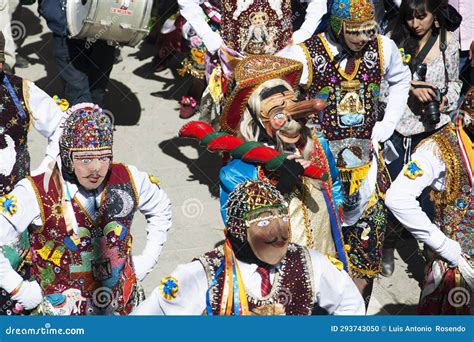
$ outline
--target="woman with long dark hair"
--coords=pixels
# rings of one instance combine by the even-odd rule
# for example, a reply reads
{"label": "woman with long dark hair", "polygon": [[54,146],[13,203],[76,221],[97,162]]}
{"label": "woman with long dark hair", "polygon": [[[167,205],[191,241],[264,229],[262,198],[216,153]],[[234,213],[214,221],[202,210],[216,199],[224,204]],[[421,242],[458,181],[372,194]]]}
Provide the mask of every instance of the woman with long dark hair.
{"label": "woman with long dark hair", "polygon": [[[413,75],[408,103],[394,134],[391,139],[400,157],[388,166],[392,179],[396,178],[406,163],[410,161],[412,152],[420,141],[430,136],[450,121],[450,114],[456,107],[460,94],[462,83],[459,79],[459,43],[455,36],[446,30],[446,20],[443,14],[447,4],[448,0],[403,0],[400,7],[400,12],[391,32],[391,37],[400,49],[404,60],[409,66]],[[390,276],[394,269],[393,256],[395,244],[401,233],[401,224],[391,224],[384,245],[383,269],[382,274]],[[427,196],[421,196],[422,205],[427,212],[433,212]],[[392,218],[392,223],[397,222]]]}

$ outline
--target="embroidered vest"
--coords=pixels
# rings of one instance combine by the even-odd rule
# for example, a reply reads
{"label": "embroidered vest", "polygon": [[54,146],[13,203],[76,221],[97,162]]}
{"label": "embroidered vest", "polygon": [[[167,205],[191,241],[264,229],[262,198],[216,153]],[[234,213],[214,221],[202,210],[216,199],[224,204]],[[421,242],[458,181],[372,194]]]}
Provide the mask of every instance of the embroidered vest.
{"label": "embroidered vest", "polygon": [[292,26],[291,22],[292,12],[290,0],[222,0],[222,14],[221,31],[222,37],[228,47],[244,55],[267,54],[272,54],[282,49],[292,37]]}
{"label": "embroidered vest", "polygon": [[[340,258],[337,252],[332,231],[330,216],[334,216],[339,215],[333,204],[332,197],[332,180],[329,165],[326,154],[317,136],[312,136],[313,148],[307,159],[309,160],[316,166],[328,173],[329,177],[328,181],[322,182],[303,177],[302,187],[294,191],[290,194],[288,199],[289,205],[289,222],[291,230],[291,242],[303,246],[316,250],[323,254],[336,258]],[[275,186],[278,182],[278,176],[275,172],[271,172],[261,167],[258,167],[258,178],[263,181],[271,184]],[[338,234],[336,239],[342,239],[342,234],[338,226]],[[328,204],[324,197],[323,190],[328,197]]]}
{"label": "embroidered vest", "polygon": [[121,164],[113,164],[102,195],[102,201],[95,218],[90,216],[78,201],[73,198],[72,205],[79,228],[77,235],[67,230],[60,199],[54,182],[50,182],[50,187],[46,193],[43,187],[44,174],[29,178],[35,190],[41,210],[43,225],[40,229],[30,228],[30,240],[33,262],[32,271],[40,285],[47,300],[55,307],[63,308],[66,314],[118,314],[123,315],[131,312],[137,285],[135,274],[132,266],[131,251],[132,237],[130,231],[132,220],[138,204],[138,197],[133,180],[127,167]]}
{"label": "embroidered vest", "polygon": [[15,104],[5,84],[2,83],[0,87],[0,94],[1,98],[0,105],[0,197],[10,192],[18,181],[29,175],[30,169],[30,156],[28,152],[27,141],[28,130],[30,123],[30,115],[23,96],[24,87],[22,78],[8,74],[8,78],[21,104],[26,115],[25,119],[21,117]]}
{"label": "embroidered vest", "polygon": [[378,101],[380,90],[380,85],[383,75],[383,54],[381,53],[382,45],[380,37],[369,42],[363,57],[356,60],[354,72],[350,75],[333,64],[334,57],[323,34],[319,34],[301,45],[307,56],[309,71],[307,95],[310,98],[321,98],[327,102],[327,106],[320,116],[319,121],[322,133],[328,140],[330,148],[336,160],[337,166],[341,168],[355,168],[370,162],[372,149],[370,140],[373,127],[377,121],[378,111]]}
{"label": "embroidered vest", "polygon": [[[272,305],[279,304],[284,307],[286,315],[310,315],[312,311],[314,304],[312,264],[306,248],[290,243],[287,254],[282,261],[282,266],[275,276],[271,291],[268,296],[264,298],[252,294],[246,289],[249,308],[250,312],[256,312],[261,307],[268,305]],[[216,274],[216,272],[224,258],[222,247],[219,247],[197,258],[202,264],[206,271],[209,287]],[[210,289],[210,302],[214,315],[218,315],[222,295],[224,278],[224,274],[222,271],[217,280],[217,284]]]}
{"label": "embroidered vest", "polygon": [[455,129],[454,124],[452,122],[428,139],[435,141],[441,152],[440,158],[446,164],[445,188],[443,192],[431,191],[431,199],[435,202],[436,214],[435,222],[448,237],[459,242],[464,253],[470,256],[470,263],[474,266],[474,200],[467,170],[463,163],[459,142]]}

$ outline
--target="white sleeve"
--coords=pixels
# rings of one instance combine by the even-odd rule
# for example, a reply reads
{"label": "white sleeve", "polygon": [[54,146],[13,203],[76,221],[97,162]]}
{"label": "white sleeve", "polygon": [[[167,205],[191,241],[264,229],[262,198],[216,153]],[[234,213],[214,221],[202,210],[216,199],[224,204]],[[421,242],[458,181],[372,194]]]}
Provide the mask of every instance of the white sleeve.
{"label": "white sleeve", "polygon": [[433,249],[437,250],[443,242],[445,237],[438,227],[432,223],[430,219],[422,209],[417,199],[420,196],[424,189],[432,185],[445,175],[445,166],[443,162],[434,156],[433,149],[436,148],[433,143],[429,143],[418,148],[416,152],[411,156],[412,161],[417,163],[424,174],[417,176],[414,180],[404,174],[405,167],[392,184],[385,197],[385,203],[400,223],[404,225],[417,240],[425,243]]}
{"label": "white sleeve", "polygon": [[59,141],[62,131],[60,128],[60,123],[65,114],[61,110],[54,100],[46,93],[30,81],[26,80],[27,86],[23,88],[28,92],[24,97],[27,102],[27,106],[30,110],[33,121],[33,125],[38,132],[43,136],[48,139],[48,145],[45,154],[55,159],[59,153]]}
{"label": "white sleeve", "polygon": [[344,270],[339,270],[322,254],[314,250],[308,249],[310,255],[313,268],[314,280],[314,290],[317,304],[331,315],[365,315],[365,306],[361,295],[353,281]]}
{"label": "white sleeve", "polygon": [[276,56],[283,57],[295,60],[301,62],[303,65],[302,75],[301,76],[300,83],[303,87],[307,85],[309,75],[308,66],[308,62],[305,53],[303,49],[300,45],[292,45],[286,47],[275,54]]}
{"label": "white sleeve", "polygon": [[203,15],[203,11],[199,5],[199,0],[178,0],[181,15],[186,19],[193,28],[196,33],[203,41],[206,47],[210,53],[215,53],[219,48],[222,45],[223,41],[221,37],[218,33],[213,31],[206,21]]}
{"label": "white sleeve", "polygon": [[398,48],[393,40],[385,36],[381,36],[382,42],[384,60],[385,78],[389,86],[388,93],[388,100],[383,121],[390,124],[391,127],[395,128],[405,110],[409,94],[411,79],[411,72],[407,65],[404,64],[400,55]]}
{"label": "white sleeve", "polygon": [[[16,210],[8,215],[3,206],[0,212],[0,247],[15,244],[18,240],[18,238],[23,231],[25,231],[32,222],[40,220],[40,210],[35,193],[29,180],[23,178],[15,187],[13,191],[8,194],[14,198]],[[13,291],[18,285],[22,281],[22,277],[13,269],[4,255],[0,252],[0,287],[4,288],[7,292]]]}
{"label": "white sleeve", "polygon": [[166,298],[163,294],[163,285],[156,287],[150,296],[133,311],[132,315],[201,315],[206,308],[206,293],[208,286],[206,274],[202,265],[198,260],[187,264],[180,265],[172,272],[171,277],[166,277],[161,280],[165,283],[167,278],[178,287],[174,296]]}
{"label": "white sleeve", "polygon": [[163,246],[166,241],[168,232],[171,227],[172,221],[171,204],[164,190],[158,185],[151,182],[148,174],[137,170],[134,166],[128,166],[137,190],[139,198],[138,209],[145,217],[147,221],[147,239],[145,247],[141,254],[142,261],[146,263],[146,273],[151,272],[158,261]]}
{"label": "white sleeve", "polygon": [[310,0],[310,1],[306,10],[305,20],[300,29],[293,33],[293,40],[296,45],[303,42],[311,37],[320,23],[322,18],[327,11],[327,0]]}

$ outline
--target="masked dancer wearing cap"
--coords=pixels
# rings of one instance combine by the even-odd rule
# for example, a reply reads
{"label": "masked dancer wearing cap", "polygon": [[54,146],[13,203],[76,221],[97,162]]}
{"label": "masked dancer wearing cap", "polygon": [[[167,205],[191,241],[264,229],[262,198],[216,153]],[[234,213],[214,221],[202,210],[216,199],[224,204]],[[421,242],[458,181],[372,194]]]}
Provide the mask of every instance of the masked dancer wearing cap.
{"label": "masked dancer wearing cap", "polygon": [[[412,156],[412,160],[405,166],[403,171],[394,181],[387,193],[385,203],[395,216],[419,241],[424,242],[428,263],[418,309],[420,314],[450,315],[455,314],[474,314],[474,234],[474,196],[473,179],[474,157],[473,151],[474,131],[474,87],[470,87],[462,107],[454,121],[446,125],[439,131],[421,142]],[[424,189],[431,187],[431,198],[435,205],[436,217],[432,221],[421,208],[418,198]]]}
{"label": "masked dancer wearing cap", "polygon": [[[48,164],[54,161],[59,152],[58,142],[61,130],[59,128],[63,114],[60,108],[52,98],[30,81],[4,72],[5,58],[4,52],[5,42],[4,35],[0,31],[0,74],[2,85],[0,89],[1,102],[0,107],[0,198],[12,191],[16,183],[30,174],[30,156],[28,150],[28,131],[31,124],[43,136],[49,140],[46,150],[46,155],[41,164],[33,173],[43,172]],[[29,279],[29,265],[31,261],[28,257],[29,244],[27,232],[23,232],[17,239],[13,239],[10,243],[2,248],[1,252],[8,258],[12,265],[25,279]],[[22,308],[5,290],[0,290],[0,315],[6,315],[26,313]]]}
{"label": "masked dancer wearing cap", "polygon": [[217,248],[200,256],[190,263],[178,266],[171,275],[162,279],[160,284],[146,301],[140,305],[134,314],[145,315],[156,314],[177,315],[310,315],[316,305],[335,315],[363,315],[365,310],[362,299],[355,285],[345,271],[340,271],[324,256],[318,252],[289,242],[291,238],[290,228],[288,222],[288,204],[276,188],[265,182],[258,180],[241,183],[229,196],[227,206],[227,224],[224,244]]}
{"label": "masked dancer wearing cap", "polygon": [[[311,99],[318,98],[327,100],[327,106],[317,120],[333,154],[341,174],[344,197],[344,232],[352,273],[365,298],[370,295],[374,277],[381,272],[381,255],[386,219],[386,210],[383,204],[384,192],[391,182],[382,157],[378,153],[379,143],[386,141],[392,134],[406,105],[411,78],[409,69],[403,63],[397,47],[389,38],[376,34],[376,26],[373,3],[369,0],[335,0],[332,5],[330,19],[325,31],[299,45],[288,47],[280,55],[301,61],[304,65],[300,82],[306,89],[306,96]],[[385,111],[379,102],[381,80],[385,78],[390,86],[388,102]]]}
{"label": "masked dancer wearing cap", "polygon": [[[170,203],[158,180],[132,166],[112,163],[112,150],[113,134],[111,122],[98,106],[86,103],[70,108],[60,141],[60,156],[52,173],[43,173],[20,181],[11,193],[0,198],[0,246],[6,246],[28,229],[32,260],[31,271],[36,280],[26,281],[12,268],[4,255],[0,253],[0,286],[11,295],[25,309],[35,309],[38,314],[54,315],[127,314],[143,299],[143,291],[139,283],[154,267],[157,262],[171,224],[171,212]],[[147,243],[141,255],[132,257],[132,246],[131,225],[134,213],[138,210],[147,217]]]}
{"label": "masked dancer wearing cap", "polygon": [[[298,101],[295,91],[298,87],[302,64],[294,60],[268,55],[247,57],[237,67],[231,83],[234,87],[228,98],[221,117],[221,127],[226,131],[237,135],[247,142],[257,141],[272,147],[278,151],[289,155],[284,166],[275,172],[271,172],[262,167],[253,165],[239,159],[232,160],[220,170],[220,189],[221,212],[225,223],[227,195],[240,183],[249,179],[260,179],[273,184],[288,198],[292,233],[292,242],[311,248],[338,260],[342,267],[347,268],[347,258],[343,242],[340,213],[343,201],[340,178],[331,152],[325,139],[309,129],[305,125],[308,116],[317,115],[324,106],[324,102],[320,100]],[[313,163],[330,176],[323,181],[301,177],[305,167]]]}

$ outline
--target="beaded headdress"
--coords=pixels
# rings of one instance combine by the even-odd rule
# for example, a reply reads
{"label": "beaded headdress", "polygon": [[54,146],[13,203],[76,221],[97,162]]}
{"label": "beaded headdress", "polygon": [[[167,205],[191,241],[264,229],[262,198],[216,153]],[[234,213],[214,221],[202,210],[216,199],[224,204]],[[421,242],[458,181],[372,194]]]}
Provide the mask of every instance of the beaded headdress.
{"label": "beaded headdress", "polygon": [[248,222],[257,216],[261,212],[268,210],[276,210],[280,215],[288,215],[288,205],[281,193],[273,186],[260,180],[250,180],[242,183],[230,193],[227,202],[227,233],[243,242],[247,242],[247,234]]}
{"label": "beaded headdress", "polygon": [[372,0],[334,0],[331,10],[330,23],[332,30],[337,37],[343,30],[348,33],[357,33],[375,30],[377,26],[375,19],[375,9]]}
{"label": "beaded headdress", "polygon": [[73,173],[71,153],[75,151],[85,151],[112,150],[113,140],[113,131],[111,122],[108,116],[104,114],[99,106],[91,103],[82,103],[70,108],[67,114],[67,118],[64,124],[63,132],[59,143],[60,147],[60,154],[63,166],[68,172]]}

